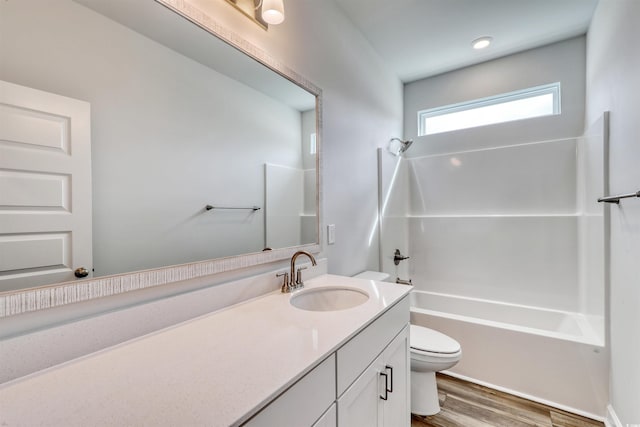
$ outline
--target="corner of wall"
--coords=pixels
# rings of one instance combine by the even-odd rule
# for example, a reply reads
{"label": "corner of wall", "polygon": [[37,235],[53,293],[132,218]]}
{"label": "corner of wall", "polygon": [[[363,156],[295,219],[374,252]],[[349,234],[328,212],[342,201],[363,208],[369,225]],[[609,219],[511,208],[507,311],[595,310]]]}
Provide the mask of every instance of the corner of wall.
{"label": "corner of wall", "polygon": [[[604,422],[605,426],[608,427],[624,427],[617,416],[614,409],[611,405],[607,406],[606,416]],[[633,426],[628,426],[631,427]]]}

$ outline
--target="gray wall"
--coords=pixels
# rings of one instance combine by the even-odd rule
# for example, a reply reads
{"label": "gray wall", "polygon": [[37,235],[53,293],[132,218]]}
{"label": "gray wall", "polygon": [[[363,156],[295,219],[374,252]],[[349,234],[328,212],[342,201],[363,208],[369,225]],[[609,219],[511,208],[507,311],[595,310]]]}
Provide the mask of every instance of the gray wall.
{"label": "gray wall", "polygon": [[[611,111],[610,132],[610,189],[613,194],[633,192],[640,190],[640,122],[638,118],[640,86],[640,59],[637,42],[640,38],[640,2],[633,0],[600,0],[592,21],[587,40],[587,96],[586,123],[592,123],[606,110]],[[609,326],[611,357],[610,390],[611,404],[622,426],[640,423],[640,343],[640,280],[638,274],[638,266],[640,258],[640,201],[633,199],[621,201],[620,206],[612,206],[610,220],[610,257]],[[609,422],[614,421],[610,415]]]}

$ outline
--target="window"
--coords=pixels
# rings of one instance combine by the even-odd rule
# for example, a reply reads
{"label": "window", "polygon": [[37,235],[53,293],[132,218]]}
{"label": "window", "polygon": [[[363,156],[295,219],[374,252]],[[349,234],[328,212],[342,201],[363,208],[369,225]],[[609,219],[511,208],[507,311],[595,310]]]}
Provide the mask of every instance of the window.
{"label": "window", "polygon": [[418,111],[418,135],[420,136],[463,129],[529,118],[560,114],[560,82],[500,95],[422,111]]}

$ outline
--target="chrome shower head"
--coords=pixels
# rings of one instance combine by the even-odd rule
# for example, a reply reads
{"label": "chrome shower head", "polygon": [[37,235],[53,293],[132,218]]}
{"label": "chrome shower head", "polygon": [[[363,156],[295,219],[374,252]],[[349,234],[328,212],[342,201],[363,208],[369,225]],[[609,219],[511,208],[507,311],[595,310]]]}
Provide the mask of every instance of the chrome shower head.
{"label": "chrome shower head", "polygon": [[400,152],[402,153],[406,151],[407,151],[408,148],[413,144],[413,140],[407,140],[402,142],[402,146]]}
{"label": "chrome shower head", "polygon": [[402,140],[398,138],[392,138],[389,142],[388,148],[387,148],[390,153],[396,156],[399,156],[406,151],[410,147],[414,140]]}

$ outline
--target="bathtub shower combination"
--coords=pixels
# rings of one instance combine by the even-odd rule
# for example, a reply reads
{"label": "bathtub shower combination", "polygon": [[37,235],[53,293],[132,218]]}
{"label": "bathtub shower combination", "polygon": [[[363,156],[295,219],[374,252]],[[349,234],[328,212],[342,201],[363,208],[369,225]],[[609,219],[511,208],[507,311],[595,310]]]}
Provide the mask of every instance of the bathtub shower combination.
{"label": "bathtub shower combination", "polygon": [[[604,160],[606,147],[606,113],[583,137],[435,153],[415,148],[429,142],[418,139],[404,157],[393,157],[383,150],[379,151],[381,194],[381,264],[384,272],[413,282],[411,323],[441,331],[461,343],[462,360],[446,373],[596,419],[602,419],[608,399],[608,360],[605,345],[605,208],[595,200],[602,194],[607,194]],[[411,257],[397,266],[392,262],[395,248]]]}

